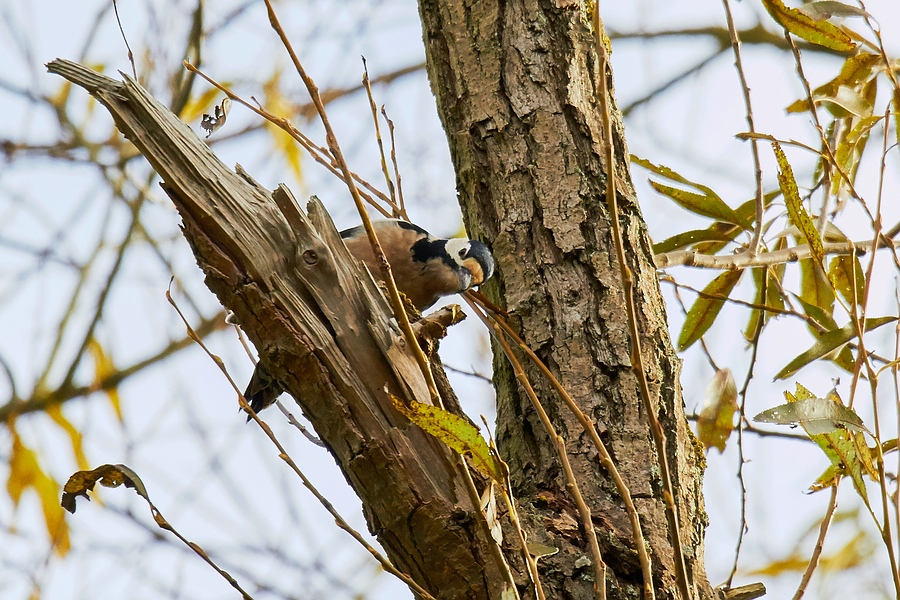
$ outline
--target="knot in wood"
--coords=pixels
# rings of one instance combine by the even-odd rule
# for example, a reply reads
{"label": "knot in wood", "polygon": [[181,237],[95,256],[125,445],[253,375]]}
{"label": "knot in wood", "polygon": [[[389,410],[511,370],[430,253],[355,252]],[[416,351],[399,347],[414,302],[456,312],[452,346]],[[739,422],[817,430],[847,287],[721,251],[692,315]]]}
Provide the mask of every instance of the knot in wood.
{"label": "knot in wood", "polygon": [[309,265],[315,265],[318,261],[318,256],[316,252],[311,249],[307,249],[302,253],[302,257],[304,262]]}

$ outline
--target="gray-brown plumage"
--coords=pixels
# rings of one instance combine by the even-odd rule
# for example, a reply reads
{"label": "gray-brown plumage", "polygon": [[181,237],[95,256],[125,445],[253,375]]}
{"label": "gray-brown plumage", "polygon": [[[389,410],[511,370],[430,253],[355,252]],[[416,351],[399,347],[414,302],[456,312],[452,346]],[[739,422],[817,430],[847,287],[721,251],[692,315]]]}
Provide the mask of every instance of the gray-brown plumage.
{"label": "gray-brown plumage", "polygon": [[[435,238],[422,228],[407,222],[398,220],[379,220],[372,223],[389,264],[398,288],[420,312],[433,305],[439,298],[461,292],[481,284],[492,276],[494,271],[494,260],[487,246],[479,241],[462,238],[444,239]],[[273,404],[283,391],[281,385],[267,373],[259,363],[243,395],[256,413]],[[341,231],[341,237],[352,255],[363,262],[377,279],[381,279],[381,272],[363,226]]]}

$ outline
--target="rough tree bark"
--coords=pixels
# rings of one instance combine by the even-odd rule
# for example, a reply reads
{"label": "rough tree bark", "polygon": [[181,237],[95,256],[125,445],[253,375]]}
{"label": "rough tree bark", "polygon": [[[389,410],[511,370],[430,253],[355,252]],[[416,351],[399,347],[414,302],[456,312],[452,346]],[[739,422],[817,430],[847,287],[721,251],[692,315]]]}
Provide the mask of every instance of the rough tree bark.
{"label": "rough tree bark", "polygon": [[[424,384],[374,282],[350,259],[323,210],[314,205],[305,216],[283,190],[273,193],[222,165],[194,133],[132,81],[118,82],[68,62],[55,61],[48,67],[91,92],[113,115],[119,128],[152,163],[183,219],[185,231],[211,290],[235,315],[257,347],[268,371],[295,397],[362,500],[369,526],[393,562],[438,599],[506,598],[504,574],[450,451],[399,416],[384,391],[428,403]],[[619,274],[614,259],[603,195],[607,172],[600,158],[604,147],[594,95],[596,59],[586,19],[577,3],[477,1],[420,0],[430,74],[452,150],[470,233],[492,242],[500,273],[487,290],[510,311],[530,346],[542,356],[600,428],[638,505],[655,568],[657,598],[674,598],[672,562],[655,458],[630,361]],[[550,442],[503,360],[495,361],[499,409],[498,435],[531,540],[561,549],[540,562],[548,598],[593,598],[589,553]],[[621,125],[615,139],[621,223],[634,275],[648,370],[667,437],[691,579],[701,598],[712,596],[703,571],[702,455],[694,447],[683,416],[678,375],[646,233],[630,183]],[[528,372],[567,444],[579,480],[592,508],[609,572],[609,598],[639,598],[640,573],[621,501],[577,422],[559,404],[537,372]],[[530,594],[516,545],[508,535],[504,551],[526,598]]]}
{"label": "rough tree bark", "polygon": [[[703,538],[706,521],[701,492],[703,457],[686,425],[679,381],[680,363],[672,348],[648,237],[633,189],[620,115],[615,111],[613,140],[603,139],[600,106],[595,94],[599,66],[593,36],[581,2],[546,0],[419,0],[427,57],[427,69],[450,145],[469,234],[492,242],[499,275],[484,288],[493,299],[509,311],[529,346],[542,357],[583,409],[596,423],[633,495],[652,554],[657,598],[675,598],[672,548],[669,541],[655,453],[629,355],[630,347],[623,295],[604,196],[609,171],[603,160],[606,144],[614,143],[620,224],[635,283],[635,295],[647,373],[666,432],[690,581],[701,598],[712,596],[703,565]],[[541,561],[549,598],[593,598],[587,548],[553,446],[501,353],[495,352],[495,383],[498,401],[497,437],[503,458],[509,463],[531,540],[559,548],[559,554]],[[533,367],[528,374],[563,437],[591,508],[609,570],[610,598],[639,598],[640,573],[630,538],[630,528],[623,505],[608,475],[598,468],[597,454],[581,427]]]}
{"label": "rough tree bark", "polygon": [[[501,598],[506,583],[502,569],[457,468],[457,459],[446,447],[410,423],[395,410],[386,390],[405,399],[431,403],[425,380],[396,325],[384,295],[361,265],[351,258],[323,207],[314,201],[305,215],[283,187],[270,193],[241,171],[236,173],[220,162],[198,135],[132,80],[117,81],[70,61],[55,60],[47,68],[89,91],[113,116],[118,128],[152,164],[182,218],[184,232],[206,277],[206,283],[254,342],[269,373],[277,378],[300,405],[360,498],[370,530],[376,535],[394,565],[439,599]],[[448,385],[441,392],[445,406],[456,404]]]}

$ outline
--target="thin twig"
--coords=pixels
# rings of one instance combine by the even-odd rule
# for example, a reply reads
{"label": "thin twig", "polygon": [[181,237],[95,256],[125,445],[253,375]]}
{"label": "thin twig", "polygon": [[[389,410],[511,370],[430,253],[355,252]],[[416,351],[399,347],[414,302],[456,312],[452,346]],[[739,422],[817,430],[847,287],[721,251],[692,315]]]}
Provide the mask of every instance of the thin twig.
{"label": "thin twig", "polygon": [[[775,430],[771,431],[759,428],[754,425],[744,417],[742,417],[743,425],[743,431],[746,433],[751,433],[760,437],[772,437],[803,442],[814,443],[808,435],[801,433],[792,433],[780,430]],[[686,414],[686,419],[691,422],[696,422],[700,417],[698,413]]]}
{"label": "thin twig", "polygon": [[[30,398],[17,401],[12,401],[0,406],[0,422],[6,422],[8,418],[32,412],[45,411],[49,406],[61,404],[76,398],[86,397],[93,393],[112,390],[130,377],[158,363],[193,344],[191,337],[186,337],[171,342],[157,352],[150,356],[93,381],[90,385],[59,387],[51,391],[41,392],[39,387]],[[202,320],[196,329],[196,334],[202,338],[222,328],[223,321],[221,312],[211,318]]]}
{"label": "thin twig", "polygon": [[[888,555],[896,595],[900,598],[900,572],[898,572],[897,559],[891,527],[890,494],[887,485],[882,444],[880,414],[877,389],[878,377],[868,356],[865,356],[865,342],[862,337],[863,329],[862,324],[858,325],[860,351],[858,355],[864,357],[868,375],[872,402],[874,433],[877,455],[876,466],[882,506],[882,523],[879,529]],[[864,278],[864,287],[861,306],[863,311],[857,322],[864,321],[874,277],[875,258],[874,253],[870,259]],[[885,170],[883,167],[880,172],[875,214],[873,240],[877,240],[881,235],[881,224],[884,178]],[[885,122],[882,150],[882,166],[888,150],[888,117]],[[857,298],[856,277],[851,277],[852,293],[851,297]]]}
{"label": "thin twig", "polygon": [[493,383],[491,378],[483,374],[477,372],[473,370],[469,371],[452,366],[445,363],[442,365],[445,370],[466,376],[475,378],[489,384]]}
{"label": "thin twig", "polygon": [[[499,489],[506,505],[510,521],[516,532],[520,546],[536,596],[538,600],[546,600],[546,596],[541,583],[537,565],[537,560],[529,550],[527,542],[527,535],[521,524],[515,504],[510,475],[507,464],[500,459],[503,476],[503,485]],[[486,418],[481,414],[481,418],[486,430],[490,449],[499,457],[499,450],[496,445]],[[484,493],[493,493],[493,482],[489,489]]]}
{"label": "thin twig", "polygon": [[[683,600],[690,600],[693,596],[690,588],[680,532],[680,528],[668,459],[665,433],[659,421],[647,379],[642,350],[641,337],[634,300],[634,285],[633,274],[627,263],[622,233],[620,229],[616,192],[616,169],[614,140],[612,130],[612,120],[608,86],[609,59],[603,37],[599,3],[594,8],[593,20],[595,44],[599,60],[598,84],[595,91],[600,102],[606,164],[606,194],[609,216],[621,279],[631,340],[632,371],[638,383],[649,424],[650,433],[656,449],[663,500],[665,506],[676,577],[676,583]],[[645,589],[652,586],[651,582],[645,581]]]}
{"label": "thin twig", "polygon": [[391,200],[392,205],[395,209],[394,217],[400,216],[397,210],[398,206],[394,184],[388,169],[378,116],[377,109],[370,82],[365,58],[363,56],[363,60],[364,73],[362,83],[365,89],[370,106],[379,153],[382,171]]}
{"label": "thin twig", "polygon": [[723,53],[723,49],[716,49],[714,52],[691,67],[672,77],[640,97],[633,100],[620,109],[623,116],[627,117],[636,109],[648,103],[674,86],[702,70],[711,63]]}
{"label": "thin twig", "polygon": [[210,566],[234,588],[241,593],[244,600],[253,600],[252,596],[242,588],[235,578],[230,573],[219,567],[203,549],[200,545],[190,541],[178,531],[167,521],[159,510],[149,499],[145,497],[150,509],[154,520],[160,528],[170,532],[178,538],[183,544],[189,548]]}
{"label": "thin twig", "polygon": [[296,418],[284,405],[280,400],[276,400],[275,404],[291,425],[295,427],[306,439],[315,445],[323,448],[327,448],[327,445],[319,438],[302,425]]}
{"label": "thin twig", "polygon": [[138,77],[137,77],[133,54],[124,31],[117,7],[117,1],[113,0],[112,2],[117,23],[123,40],[127,50],[127,57],[132,69],[134,79],[137,81]]}
{"label": "thin twig", "polygon": [[[829,181],[831,176],[830,171],[831,167],[837,171],[847,184],[850,195],[857,200],[871,222],[874,222],[874,218],[863,199],[856,190],[852,179],[836,158],[818,117],[817,106],[812,94],[812,90],[808,80],[805,76],[800,52],[789,31],[785,29],[785,37],[792,51],[798,76],[804,88],[814,124],[819,134],[822,147],[827,159],[823,161],[824,167],[825,180]],[[829,193],[829,189],[825,189],[825,194]]]}
{"label": "thin twig", "polygon": [[[323,448],[327,447],[323,441],[311,432],[302,424],[298,421],[291,411],[288,410],[280,400],[276,399],[275,403],[288,422],[313,444]],[[247,354],[249,359],[255,366],[257,362],[252,351],[251,351],[245,335],[239,325],[233,322],[233,327],[238,337],[239,341]]]}
{"label": "thin twig", "polygon": [[825,538],[833,517],[837,503],[837,495],[840,481],[839,477],[831,487],[832,491],[827,511],[821,523],[818,537],[812,554],[797,590],[793,596],[793,600],[799,600],[803,597],[807,586],[818,564],[823,548]]}
{"label": "thin twig", "polygon": [[[762,309],[758,313],[756,326],[751,343],[752,349],[750,360],[743,386],[739,393],[741,400],[739,408],[740,415],[737,432],[738,464],[737,477],[740,487],[740,526],[735,551],[732,569],[724,585],[727,589],[731,588],[735,576],[737,572],[744,536],[748,528],[747,517],[747,488],[744,476],[744,466],[746,462],[744,456],[743,435],[745,426],[747,393],[753,377],[758,354],[760,337],[766,321],[766,313]],[[759,293],[759,297],[765,302],[768,294],[767,289],[769,277],[768,268],[763,273]]]}
{"label": "thin twig", "polygon": [[381,112],[388,125],[391,142],[391,152],[390,154],[392,162],[397,189],[397,196],[396,200],[400,210],[399,212],[401,217],[408,218],[405,207],[405,203],[402,188],[402,178],[399,170],[396,152],[395,127],[393,121],[389,118],[384,106],[381,107]]}
{"label": "thin twig", "polygon": [[[185,68],[201,77],[211,85],[217,88],[234,101],[244,106],[259,116],[274,124],[290,135],[308,152],[310,156],[334,175],[346,183],[344,175],[334,164],[335,160],[327,149],[317,146],[304,134],[291,124],[288,119],[274,115],[263,108],[245,100],[220,83],[210,77],[186,60],[183,64]],[[369,184],[355,173],[351,172],[352,179],[365,187],[386,204],[390,204],[390,198],[385,195]],[[390,217],[391,213],[379,205],[370,194],[359,191],[361,197],[386,218]]]}
{"label": "thin twig", "polygon": [[464,486],[471,502],[481,517],[476,519],[492,555],[497,564],[501,569],[507,584],[507,592],[512,594],[516,600],[520,598],[511,569],[503,553],[501,546],[493,537],[490,526],[485,516],[480,510],[481,499],[475,486],[468,464],[462,455],[456,454],[458,469],[464,482]]}
{"label": "thin twig", "polygon": [[[740,50],[740,40],[734,23],[729,0],[723,0],[727,23],[731,40],[731,44],[735,58],[735,67],[739,76],[746,111],[745,115],[751,135],[756,133],[755,129],[750,90],[743,67]],[[765,208],[762,178],[762,171],[757,140],[753,138],[751,142],[752,157],[754,162],[756,186],[755,199],[756,220],[752,237],[749,248],[750,255],[755,257],[759,252],[761,244]]]}

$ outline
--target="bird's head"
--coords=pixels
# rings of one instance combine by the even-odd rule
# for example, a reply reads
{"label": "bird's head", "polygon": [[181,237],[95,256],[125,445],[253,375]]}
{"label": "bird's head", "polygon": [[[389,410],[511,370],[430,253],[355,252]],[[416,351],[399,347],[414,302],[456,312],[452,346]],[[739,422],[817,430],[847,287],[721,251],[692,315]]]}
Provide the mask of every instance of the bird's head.
{"label": "bird's head", "polygon": [[470,240],[462,238],[447,239],[446,251],[453,261],[461,268],[457,269],[460,280],[460,291],[482,284],[494,274],[494,260],[490,251],[485,244],[477,240]]}

